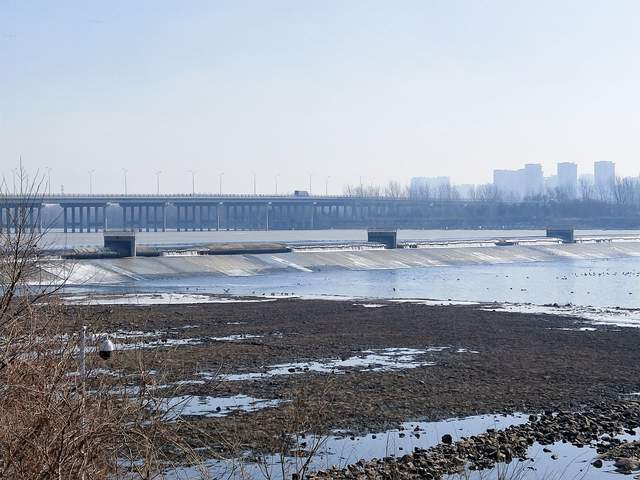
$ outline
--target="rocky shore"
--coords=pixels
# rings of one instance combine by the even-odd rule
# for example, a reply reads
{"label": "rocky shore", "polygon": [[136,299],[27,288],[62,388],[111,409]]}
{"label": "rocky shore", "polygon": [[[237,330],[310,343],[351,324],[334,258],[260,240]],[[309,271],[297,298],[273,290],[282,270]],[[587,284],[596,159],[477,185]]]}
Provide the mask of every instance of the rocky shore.
{"label": "rocky shore", "polygon": [[600,457],[592,462],[593,468],[603,468],[602,459],[615,461],[615,466],[618,472],[627,474],[640,470],[640,444],[636,442],[623,442],[615,437],[624,433],[636,436],[636,430],[640,425],[640,402],[622,402],[613,405],[603,403],[581,412],[547,412],[541,415],[531,415],[527,424],[510,427],[503,431],[489,430],[483,434],[453,442],[449,434],[443,435],[441,444],[430,449],[416,451],[398,458],[390,457],[368,461],[360,461],[345,468],[321,471],[309,477],[313,479],[370,479],[383,478],[406,479],[438,479],[447,474],[461,473],[465,470],[483,470],[491,468],[501,462],[526,461],[529,448],[534,444],[551,445],[557,442],[570,443],[579,448],[594,444]]}

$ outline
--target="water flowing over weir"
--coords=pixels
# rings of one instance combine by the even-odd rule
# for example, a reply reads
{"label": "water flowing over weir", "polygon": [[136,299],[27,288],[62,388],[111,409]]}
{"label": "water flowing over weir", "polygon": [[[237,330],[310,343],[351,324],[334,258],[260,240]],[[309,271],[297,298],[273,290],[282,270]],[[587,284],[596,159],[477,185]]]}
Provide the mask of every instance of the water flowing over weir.
{"label": "water flowing over weir", "polygon": [[570,261],[640,257],[640,242],[617,242],[613,243],[592,243],[557,245],[521,245],[506,247],[451,247],[390,250],[345,250],[294,252],[279,254],[247,254],[224,256],[168,256],[152,258],[131,258],[78,261],[70,279],[70,284],[97,283],[113,284],[133,281],[202,276],[241,277],[290,272],[307,273],[333,271],[382,270],[473,265],[515,264],[520,263]]}

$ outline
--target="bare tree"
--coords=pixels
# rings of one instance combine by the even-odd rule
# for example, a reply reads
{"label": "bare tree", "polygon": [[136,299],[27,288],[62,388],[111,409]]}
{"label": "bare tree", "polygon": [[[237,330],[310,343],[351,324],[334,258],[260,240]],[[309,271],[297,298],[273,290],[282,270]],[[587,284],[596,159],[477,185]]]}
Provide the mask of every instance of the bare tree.
{"label": "bare tree", "polygon": [[478,201],[490,203],[491,202],[498,202],[503,200],[503,196],[499,189],[495,185],[491,184],[484,184],[486,185],[481,185],[476,189]]}
{"label": "bare tree", "polygon": [[580,178],[579,183],[580,198],[584,202],[589,202],[594,200],[594,195],[595,191],[593,183],[586,178]]}
{"label": "bare tree", "polygon": [[[163,420],[167,412],[156,409],[158,402],[153,398],[150,377],[140,356],[138,365],[139,373],[127,380],[109,375],[100,375],[95,362],[103,362],[102,368],[112,365],[93,357],[87,359],[85,375],[79,368],[79,343],[80,319],[71,317],[57,295],[65,284],[65,277],[48,273],[51,269],[41,251],[44,233],[39,233],[39,219],[34,212],[40,198],[42,182],[31,179],[21,170],[18,174],[19,189],[17,196],[0,191],[0,206],[10,206],[8,222],[0,234],[0,478],[23,479],[74,478],[158,478],[174,456],[179,446],[184,445]],[[134,396],[121,388],[129,381],[135,381],[137,386]]]}
{"label": "bare tree", "polygon": [[634,179],[617,177],[613,187],[613,196],[616,204],[625,206],[637,204],[638,182]]}
{"label": "bare tree", "polygon": [[344,189],[344,193],[346,196],[357,197],[381,197],[381,187],[379,186],[368,184],[370,185],[346,185]]}
{"label": "bare tree", "polygon": [[408,197],[407,188],[403,186],[400,182],[391,180],[385,188],[385,197],[396,199]]}

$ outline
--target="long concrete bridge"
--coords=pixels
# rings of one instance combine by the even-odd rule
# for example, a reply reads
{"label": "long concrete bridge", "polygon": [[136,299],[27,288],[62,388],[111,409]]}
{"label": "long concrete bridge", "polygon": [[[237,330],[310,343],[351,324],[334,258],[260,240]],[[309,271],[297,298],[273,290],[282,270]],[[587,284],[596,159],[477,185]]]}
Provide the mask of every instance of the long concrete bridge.
{"label": "long concrete bridge", "polygon": [[[27,218],[26,223],[36,230],[53,225],[58,226],[66,232],[95,232],[115,228],[130,231],[158,231],[175,230],[179,231],[230,230],[234,229],[331,228],[336,226],[360,224],[365,226],[376,218],[383,224],[425,203],[406,199],[394,199],[378,197],[284,195],[196,195],[47,195],[30,198],[9,195],[0,198],[0,229],[10,230],[18,217]],[[59,209],[54,217],[43,213],[49,206]]]}
{"label": "long concrete bridge", "polygon": [[0,230],[9,231],[20,223],[34,230],[58,228],[68,232],[91,232],[111,230],[142,231],[167,231],[314,229],[382,227],[387,228],[543,228],[551,224],[569,224],[581,228],[638,228],[640,224],[640,208],[621,208],[617,205],[597,203],[587,205],[579,203],[522,202],[516,203],[473,201],[442,201],[381,197],[281,195],[69,195],[28,197],[17,195],[0,196]]}

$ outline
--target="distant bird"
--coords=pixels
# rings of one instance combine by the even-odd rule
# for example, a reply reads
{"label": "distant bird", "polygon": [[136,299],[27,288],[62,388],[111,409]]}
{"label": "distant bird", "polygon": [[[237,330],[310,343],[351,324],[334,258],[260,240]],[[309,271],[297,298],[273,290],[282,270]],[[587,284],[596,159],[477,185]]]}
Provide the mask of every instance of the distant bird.
{"label": "distant bird", "polygon": [[224,293],[228,294],[230,290],[229,288],[225,288],[223,289]]}

